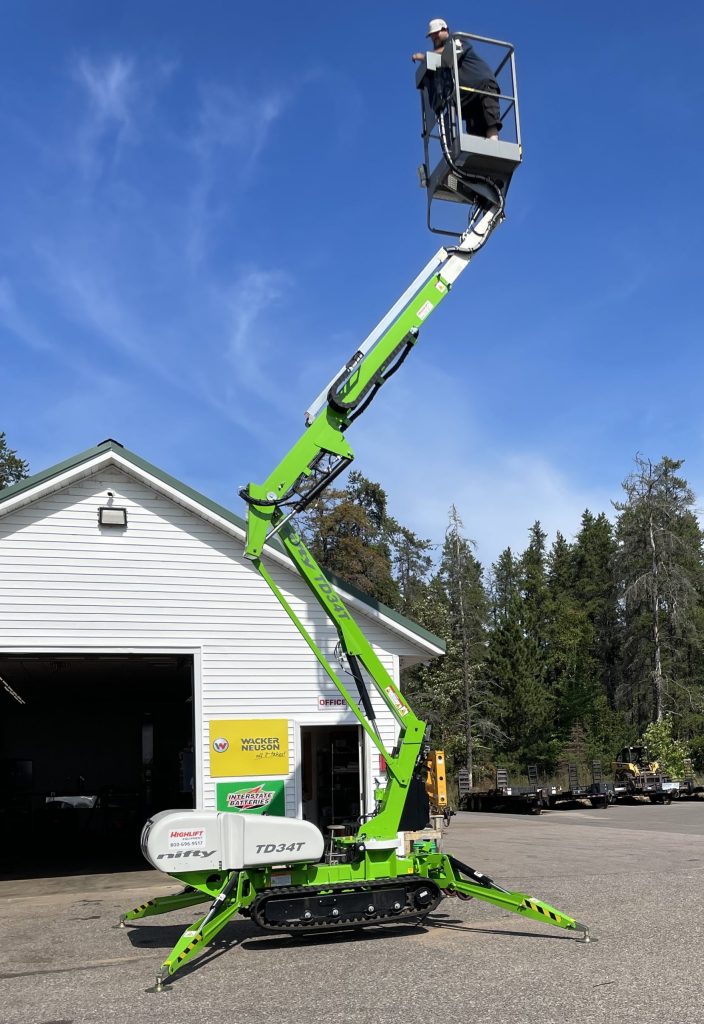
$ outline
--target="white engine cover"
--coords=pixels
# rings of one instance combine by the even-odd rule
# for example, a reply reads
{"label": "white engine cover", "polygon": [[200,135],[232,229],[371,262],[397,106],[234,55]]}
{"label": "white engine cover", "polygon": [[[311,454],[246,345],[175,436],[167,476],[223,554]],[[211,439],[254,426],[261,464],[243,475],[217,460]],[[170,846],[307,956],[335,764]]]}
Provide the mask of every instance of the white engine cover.
{"label": "white engine cover", "polygon": [[242,868],[319,861],[324,851],[324,839],[318,828],[309,822],[292,818],[201,810],[167,810],[154,815],[144,826],[141,837],[141,848],[146,860],[154,867],[167,873],[179,873],[204,869],[237,870]]}

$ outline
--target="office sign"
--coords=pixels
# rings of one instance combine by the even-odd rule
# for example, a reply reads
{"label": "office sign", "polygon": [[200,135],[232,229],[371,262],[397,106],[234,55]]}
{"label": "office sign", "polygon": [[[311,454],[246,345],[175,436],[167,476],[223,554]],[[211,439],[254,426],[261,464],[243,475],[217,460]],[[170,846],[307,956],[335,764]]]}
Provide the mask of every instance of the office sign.
{"label": "office sign", "polygon": [[345,711],[349,710],[349,706],[346,700],[341,696],[324,696],[320,695],[317,700],[317,705],[318,711]]}

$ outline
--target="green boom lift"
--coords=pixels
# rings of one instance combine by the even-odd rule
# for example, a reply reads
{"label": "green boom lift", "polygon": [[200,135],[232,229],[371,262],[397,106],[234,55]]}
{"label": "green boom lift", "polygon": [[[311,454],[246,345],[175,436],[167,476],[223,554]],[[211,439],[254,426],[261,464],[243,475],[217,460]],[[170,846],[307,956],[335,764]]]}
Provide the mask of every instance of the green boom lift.
{"label": "green boom lift", "polygon": [[[470,216],[452,246],[443,246],[307,411],[305,431],[265,481],[240,489],[248,510],[245,554],[260,573],[386,764],[386,783],[378,790],[375,814],[362,819],[354,835],[335,837],[326,851],[322,835],[312,823],[296,819],[194,809],[159,812],[144,827],[141,846],[148,862],[184,884],[181,892],[151,900],[125,914],[120,923],[210,902],[210,908],[184,932],[160,969],[156,989],[209,943],[235,914],[245,914],[265,930],[299,933],[421,921],[446,896],[480,899],[528,918],[578,932],[589,942],[589,928],[531,895],[507,890],[477,870],[430,845],[407,856],[399,847],[398,831],[414,770],[422,757],[426,725],[417,718],[294,526],[296,517],[353,461],[353,452],[345,437],[348,429],[415,346],[422,326],[503,218],[506,190],[522,155],[511,44],[457,33],[441,55],[427,54],[415,78],[421,97],[425,159],[419,175],[428,193],[428,226],[433,199],[450,200]],[[486,140],[466,134],[462,119],[457,40],[466,38],[503,50],[497,72],[510,80],[501,95],[504,121],[513,116],[514,140]],[[298,617],[262,561],[263,546],[277,534],[291,561],[336,630],[355,694],[333,666]],[[392,751],[381,740],[371,693],[376,692],[398,725],[398,742]],[[431,156],[434,143],[440,147],[437,164]]]}

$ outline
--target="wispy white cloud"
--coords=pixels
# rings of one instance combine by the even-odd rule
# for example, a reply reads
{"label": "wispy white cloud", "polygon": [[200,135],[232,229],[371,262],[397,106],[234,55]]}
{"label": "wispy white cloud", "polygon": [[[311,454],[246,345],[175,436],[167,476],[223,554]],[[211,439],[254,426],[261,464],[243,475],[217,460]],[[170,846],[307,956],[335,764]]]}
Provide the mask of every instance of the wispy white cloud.
{"label": "wispy white cloud", "polygon": [[191,146],[201,160],[209,160],[218,149],[230,149],[246,151],[248,161],[256,161],[267,141],[273,125],[281,115],[290,99],[279,93],[271,92],[256,96],[217,84],[212,84],[201,86],[196,126],[190,141]]}
{"label": "wispy white cloud", "polygon": [[[66,177],[62,203],[43,211],[38,201],[35,233],[29,262],[42,286],[42,306],[53,308],[63,365],[93,370],[97,389],[101,364],[114,368],[115,381],[102,381],[100,394],[114,394],[131,377],[163,394],[183,395],[266,444],[266,426],[261,420],[261,404],[278,401],[277,383],[285,372],[275,354],[285,342],[286,305],[295,278],[280,266],[253,262],[234,270],[222,265],[209,250],[209,237],[222,237],[221,220],[236,221],[239,206],[275,126],[292,97],[275,92],[254,96],[216,83],[194,88],[178,130],[165,130],[156,105],[167,98],[159,91],[177,65],[150,63],[124,53],[103,58],[87,53],[74,58],[69,71],[81,98],[81,118],[67,129],[65,152],[74,152],[80,172]],[[36,349],[50,348],[39,327],[43,319],[20,309],[9,280],[0,278],[0,326]],[[161,160],[173,169],[167,198],[145,192],[141,178],[135,178],[152,137],[147,130],[150,107],[162,134]],[[85,187],[109,176],[110,191]],[[120,158],[129,145],[130,160]]]}
{"label": "wispy white cloud", "polygon": [[[461,514],[467,534],[478,544],[477,555],[485,565],[492,564],[506,546],[519,553],[527,547],[529,527],[538,519],[552,543],[558,530],[570,539],[577,533],[584,509],[611,514],[610,496],[602,486],[590,489],[580,482],[578,472],[571,476],[540,453],[528,450],[508,450],[501,444],[484,437],[481,451],[465,453],[463,457],[450,460],[441,455],[426,462],[431,453],[414,451],[412,464],[403,459],[403,465],[365,454],[364,463],[370,475],[383,480],[395,514],[422,535],[439,542],[438,529],[447,522],[449,508],[453,503]],[[492,455],[487,459],[487,445]]]}
{"label": "wispy white cloud", "polygon": [[[206,279],[190,282],[190,301],[198,308],[198,326],[183,312],[176,296],[173,311],[165,310],[156,321],[148,317],[135,300],[132,286],[128,290],[117,276],[114,263],[104,258],[95,239],[85,251],[62,249],[60,254],[45,246],[42,255],[45,278],[65,316],[80,328],[82,337],[89,336],[93,346],[102,346],[121,356],[130,365],[179,393],[186,393],[251,433],[261,434],[261,422],[248,410],[252,399],[274,402],[276,398],[273,376],[264,372],[264,366],[271,354],[267,331],[271,328],[268,312],[284,297],[290,280],[282,271],[251,270],[221,289]],[[185,269],[176,262],[171,270],[174,281],[180,279]]]}
{"label": "wispy white cloud", "polygon": [[[186,250],[192,265],[197,267],[207,255],[209,239],[223,219],[251,184],[255,170],[268,143],[275,125],[292,99],[274,91],[257,96],[215,83],[200,86],[198,111],[193,129],[187,137],[187,147],[196,161],[196,172],[187,205],[188,223]],[[220,207],[214,199],[216,184],[226,166],[229,172],[227,204]]]}
{"label": "wispy white cloud", "polygon": [[[90,381],[91,392],[94,396],[97,390],[113,389],[117,386],[118,378],[103,367],[98,367],[93,359],[64,342],[60,343],[47,335],[46,331],[39,325],[32,311],[27,309],[18,302],[10,281],[6,278],[0,278],[0,338],[3,327],[13,338],[36,352],[41,352],[45,360],[59,364],[64,369],[70,369],[76,380]],[[52,402],[52,407],[56,407],[56,402]]]}
{"label": "wispy white cloud", "polygon": [[71,75],[80,88],[87,102],[87,108],[77,130],[77,156],[86,177],[97,177],[105,168],[118,160],[125,144],[139,141],[142,125],[151,113],[155,98],[164,84],[170,79],[177,66],[175,61],[156,61],[147,66],[138,64],[134,57],[115,54],[103,59],[83,55],[74,59],[71,68]]}
{"label": "wispy white cloud", "polygon": [[231,287],[228,302],[232,319],[229,356],[236,361],[249,356],[257,346],[253,333],[257,319],[265,312],[278,303],[291,283],[291,276],[282,271],[254,269],[244,273]]}
{"label": "wispy white cloud", "polygon": [[277,381],[280,376],[280,361],[275,358],[276,352],[280,353],[283,332],[279,330],[275,341],[271,335],[273,320],[280,321],[280,314],[293,283],[292,276],[282,270],[255,268],[244,273],[231,284],[224,297],[229,322],[227,359],[235,373],[240,396],[255,396],[272,404],[278,400]]}
{"label": "wispy white cloud", "polygon": [[85,176],[97,177],[106,161],[117,159],[124,143],[135,135],[134,109],[138,92],[134,59],[122,56],[113,56],[104,61],[83,56],[76,60],[72,69],[73,78],[81,87],[88,101],[88,110],[77,131],[77,155]]}
{"label": "wispy white cloud", "polygon": [[18,306],[12,286],[7,278],[3,276],[0,280],[0,324],[16,338],[24,344],[37,351],[47,351],[53,347],[51,343],[29,318],[22,312]]}
{"label": "wispy white cloud", "polygon": [[120,56],[114,56],[102,63],[82,56],[76,63],[74,72],[77,79],[85,88],[89,96],[96,120],[100,123],[116,122],[122,129],[129,129],[132,119],[131,106],[136,90],[133,59]]}
{"label": "wispy white cloud", "polygon": [[[208,237],[222,216],[233,218],[257,160],[290,97],[273,92],[255,96],[213,83],[193,88],[194,113],[183,112],[180,130],[163,135],[162,159],[174,168],[167,208],[160,206],[160,196],[146,196],[141,179],[134,180],[133,165],[118,159],[128,143],[138,162],[150,137],[146,130],[150,112],[164,129],[156,106],[163,98],[161,90],[177,68],[176,62],[145,61],[124,53],[104,57],[84,53],[73,58],[69,71],[82,99],[81,118],[71,124],[72,147],[82,173],[69,177],[62,204],[40,214],[30,259],[60,319],[78,328],[62,340],[67,359],[80,360],[88,347],[97,359],[102,349],[122,358],[120,373],[132,366],[179,393],[184,391],[251,431],[246,399],[273,400],[270,374],[263,369],[275,340],[271,309],[282,308],[292,276],[276,267],[257,266],[236,273],[206,260]],[[32,317],[20,311],[8,279],[0,279],[0,325],[36,349],[49,347]],[[85,189],[86,178],[94,183],[110,173],[109,202],[103,190]],[[160,303],[152,297],[161,288],[167,301]],[[173,214],[186,208],[186,218]],[[180,181],[180,198],[173,188]]]}
{"label": "wispy white cloud", "polygon": [[367,423],[350,440],[357,452],[357,468],[373,479],[383,480],[394,515],[421,535],[439,542],[438,529],[447,522],[448,509],[454,503],[462,516],[467,535],[478,543],[478,558],[488,566],[507,545],[519,552],[527,546],[529,526],[539,519],[551,542],[558,530],[569,537],[577,532],[584,509],[610,514],[612,494],[603,486],[588,487],[580,467],[560,467],[546,455],[516,441],[509,448],[504,440],[493,437],[471,412],[471,393],[451,376],[427,367],[422,368],[422,380],[386,388],[380,404],[367,414]]}

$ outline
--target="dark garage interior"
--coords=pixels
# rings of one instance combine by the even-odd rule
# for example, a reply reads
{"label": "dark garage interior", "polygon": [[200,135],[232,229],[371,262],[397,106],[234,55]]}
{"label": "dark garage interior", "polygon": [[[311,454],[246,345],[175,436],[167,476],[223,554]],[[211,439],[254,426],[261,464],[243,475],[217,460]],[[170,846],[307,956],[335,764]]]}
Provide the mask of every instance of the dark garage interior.
{"label": "dark garage interior", "polygon": [[137,869],[145,867],[138,845],[141,827],[151,814],[161,809],[194,806],[193,775],[193,660],[190,655],[48,654],[0,654],[0,835],[0,877],[11,878]]}

